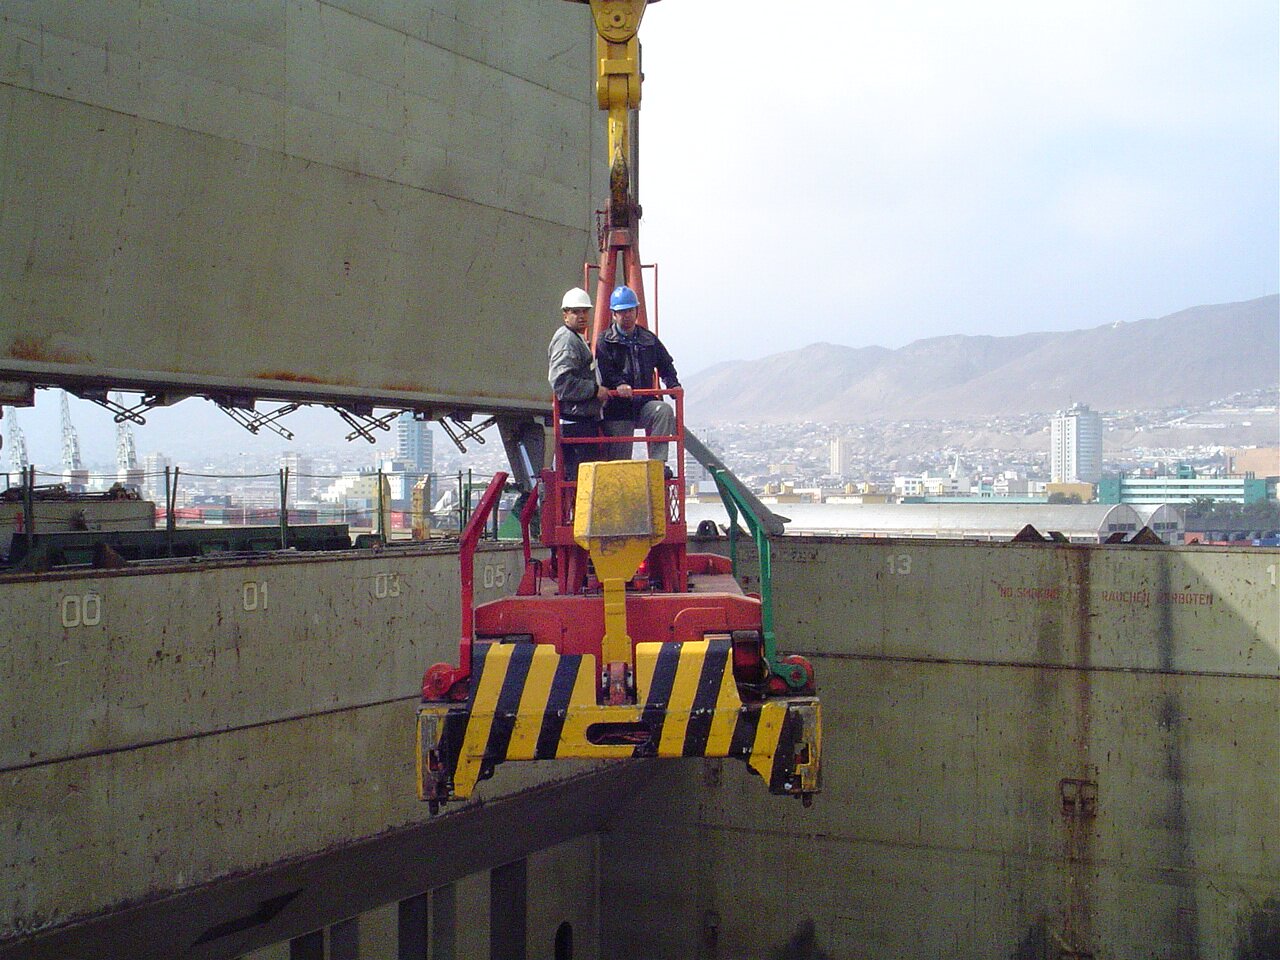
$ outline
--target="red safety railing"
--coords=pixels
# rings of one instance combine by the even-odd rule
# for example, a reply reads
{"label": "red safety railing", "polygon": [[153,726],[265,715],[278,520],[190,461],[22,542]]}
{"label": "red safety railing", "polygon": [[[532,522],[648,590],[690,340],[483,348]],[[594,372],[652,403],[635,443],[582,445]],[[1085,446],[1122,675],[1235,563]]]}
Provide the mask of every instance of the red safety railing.
{"label": "red safety railing", "polygon": [[496,472],[468,521],[461,535],[459,546],[461,574],[461,602],[462,608],[460,658],[459,667],[465,677],[470,674],[471,650],[474,637],[474,557],[478,542],[485,528],[489,516],[499,501],[508,477],[505,472]]}
{"label": "red safety railing", "polygon": [[[683,388],[634,389],[631,396],[638,399],[670,397],[675,403],[676,432],[669,435],[636,435],[633,429],[632,436],[605,436],[567,437],[562,434],[558,400],[553,397],[553,421],[555,425],[554,483],[547,485],[550,509],[544,509],[543,540],[550,546],[568,545],[574,543],[572,531],[577,484],[567,477],[562,445],[581,445],[602,446],[606,445],[668,442],[676,445],[675,471],[672,477],[665,480],[668,530],[666,542],[686,542],[685,515],[685,455],[683,417]],[[611,396],[618,396],[617,392],[611,391]]]}

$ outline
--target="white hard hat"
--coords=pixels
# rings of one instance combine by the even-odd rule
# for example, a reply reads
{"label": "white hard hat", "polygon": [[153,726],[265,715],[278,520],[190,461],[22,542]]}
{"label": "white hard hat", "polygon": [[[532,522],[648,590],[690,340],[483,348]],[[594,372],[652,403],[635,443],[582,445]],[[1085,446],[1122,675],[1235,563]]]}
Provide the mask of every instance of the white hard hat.
{"label": "white hard hat", "polygon": [[590,309],[592,305],[591,299],[584,289],[575,287],[566,292],[562,300],[562,310],[574,308],[585,308]]}

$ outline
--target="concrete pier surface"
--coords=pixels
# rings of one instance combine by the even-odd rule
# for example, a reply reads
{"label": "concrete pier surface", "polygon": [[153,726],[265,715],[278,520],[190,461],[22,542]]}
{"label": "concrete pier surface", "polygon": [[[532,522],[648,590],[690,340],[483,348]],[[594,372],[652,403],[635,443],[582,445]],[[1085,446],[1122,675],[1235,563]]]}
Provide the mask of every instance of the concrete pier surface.
{"label": "concrete pier surface", "polygon": [[[554,956],[569,936],[573,956],[1262,957],[1276,931],[1280,867],[1273,831],[1280,811],[1280,589],[1273,584],[1280,551],[1255,549],[1000,544],[789,537],[774,542],[779,646],[814,660],[825,711],[825,787],[812,810],[770,795],[745,766],[728,762],[646,761],[613,765],[504,763],[473,801],[432,820],[413,793],[413,708],[423,667],[457,656],[457,555],[446,548],[413,547],[3,579],[0,718],[0,868],[9,883],[0,913],[0,956],[286,956],[319,940],[340,955],[391,957],[412,940],[455,956]],[[518,549],[489,545],[476,558],[480,600],[509,592],[521,565]]]}

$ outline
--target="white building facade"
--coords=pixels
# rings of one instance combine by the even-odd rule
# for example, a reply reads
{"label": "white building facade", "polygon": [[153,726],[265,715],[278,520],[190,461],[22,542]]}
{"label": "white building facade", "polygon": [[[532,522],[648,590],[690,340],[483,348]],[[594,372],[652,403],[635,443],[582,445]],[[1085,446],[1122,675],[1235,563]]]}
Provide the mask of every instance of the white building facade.
{"label": "white building facade", "polygon": [[969,477],[963,473],[958,460],[952,469],[945,475],[934,474],[927,471],[919,476],[898,475],[893,478],[893,492],[897,498],[915,497],[963,496],[971,494],[973,486]]}
{"label": "white building facade", "polygon": [[847,478],[851,477],[853,466],[851,461],[854,450],[854,445],[850,440],[843,438],[836,438],[829,441],[829,473],[833,476]]}
{"label": "white building facade", "polygon": [[1056,414],[1051,423],[1051,478],[1054,483],[1084,482],[1097,483],[1102,477],[1102,423],[1100,415],[1084,404],[1074,404],[1069,410]]}
{"label": "white building facade", "polygon": [[146,455],[143,459],[141,493],[144,499],[161,504],[165,504],[166,486],[166,471],[172,468],[173,464],[167,456],[158,452],[153,452]]}

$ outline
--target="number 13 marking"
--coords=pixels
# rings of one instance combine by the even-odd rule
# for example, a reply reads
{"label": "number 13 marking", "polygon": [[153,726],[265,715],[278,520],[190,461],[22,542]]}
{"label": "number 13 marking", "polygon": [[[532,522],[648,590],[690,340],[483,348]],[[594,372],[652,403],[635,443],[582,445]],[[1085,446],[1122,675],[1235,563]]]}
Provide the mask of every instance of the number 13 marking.
{"label": "number 13 marking", "polygon": [[911,574],[912,559],[910,554],[892,554],[887,557],[887,563],[890,574],[905,576]]}

